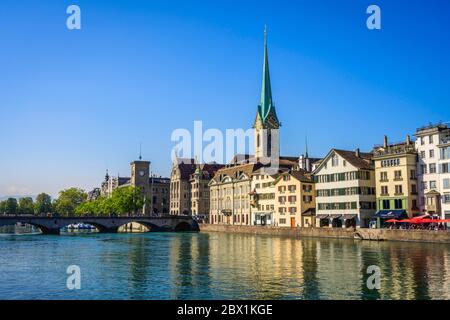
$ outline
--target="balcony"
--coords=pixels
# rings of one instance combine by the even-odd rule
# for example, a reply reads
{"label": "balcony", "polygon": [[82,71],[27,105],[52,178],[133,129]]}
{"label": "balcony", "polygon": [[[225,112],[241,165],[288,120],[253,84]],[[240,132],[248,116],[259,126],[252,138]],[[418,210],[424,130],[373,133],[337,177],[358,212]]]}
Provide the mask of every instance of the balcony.
{"label": "balcony", "polygon": [[394,181],[403,181],[403,178],[401,177],[396,177],[395,176]]}
{"label": "balcony", "polygon": [[379,180],[381,183],[385,182],[389,182],[389,179],[386,178],[386,179],[383,178]]}

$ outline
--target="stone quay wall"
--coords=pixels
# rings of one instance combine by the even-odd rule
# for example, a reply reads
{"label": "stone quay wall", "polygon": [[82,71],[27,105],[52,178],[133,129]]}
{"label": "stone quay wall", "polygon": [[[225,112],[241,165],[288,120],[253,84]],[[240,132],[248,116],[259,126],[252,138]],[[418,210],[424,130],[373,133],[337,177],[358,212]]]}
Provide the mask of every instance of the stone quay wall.
{"label": "stone quay wall", "polygon": [[307,237],[337,238],[342,239],[370,240],[373,241],[395,241],[418,242],[446,243],[450,244],[450,231],[412,230],[367,229],[363,228],[354,229],[334,228],[294,228],[249,226],[200,224],[200,231],[236,233],[247,234],[284,236],[296,238]]}

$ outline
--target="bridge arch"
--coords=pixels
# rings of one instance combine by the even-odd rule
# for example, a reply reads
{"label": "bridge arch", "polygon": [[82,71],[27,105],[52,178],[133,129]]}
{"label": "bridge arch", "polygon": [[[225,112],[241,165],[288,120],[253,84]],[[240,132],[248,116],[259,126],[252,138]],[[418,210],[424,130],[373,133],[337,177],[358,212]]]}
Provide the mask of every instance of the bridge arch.
{"label": "bridge arch", "polygon": [[192,228],[191,224],[185,221],[181,221],[175,226],[174,231],[176,232],[193,231]]}

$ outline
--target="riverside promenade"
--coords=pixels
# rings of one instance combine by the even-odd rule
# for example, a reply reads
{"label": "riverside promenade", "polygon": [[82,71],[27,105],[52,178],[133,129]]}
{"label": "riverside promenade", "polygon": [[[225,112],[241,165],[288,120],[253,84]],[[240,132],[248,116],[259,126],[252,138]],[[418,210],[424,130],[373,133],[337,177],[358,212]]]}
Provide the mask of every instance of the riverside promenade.
{"label": "riverside promenade", "polygon": [[266,235],[274,235],[291,237],[295,238],[308,237],[333,238],[377,241],[395,241],[418,242],[441,243],[446,243],[450,244],[450,231],[414,230],[407,230],[373,229],[359,228],[355,229],[351,228],[293,228],[250,226],[227,225],[199,224],[200,231],[236,233]]}

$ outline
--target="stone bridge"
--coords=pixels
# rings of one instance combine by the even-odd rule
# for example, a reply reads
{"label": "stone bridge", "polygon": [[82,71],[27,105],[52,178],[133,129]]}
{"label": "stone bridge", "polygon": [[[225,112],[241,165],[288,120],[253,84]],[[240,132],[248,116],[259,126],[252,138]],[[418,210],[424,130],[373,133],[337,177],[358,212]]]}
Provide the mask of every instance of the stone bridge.
{"label": "stone bridge", "polygon": [[0,216],[0,226],[11,225],[18,223],[24,223],[35,226],[41,230],[43,234],[60,234],[60,229],[72,224],[81,223],[89,224],[94,226],[102,233],[114,233],[118,231],[119,227],[132,222],[139,223],[147,227],[152,231],[199,231],[198,223],[190,216],[175,216],[170,215],[158,217],[150,216],[125,216],[109,217],[89,216],[77,217],[73,216],[65,217],[52,217],[30,216],[23,216],[17,215],[15,216]]}

